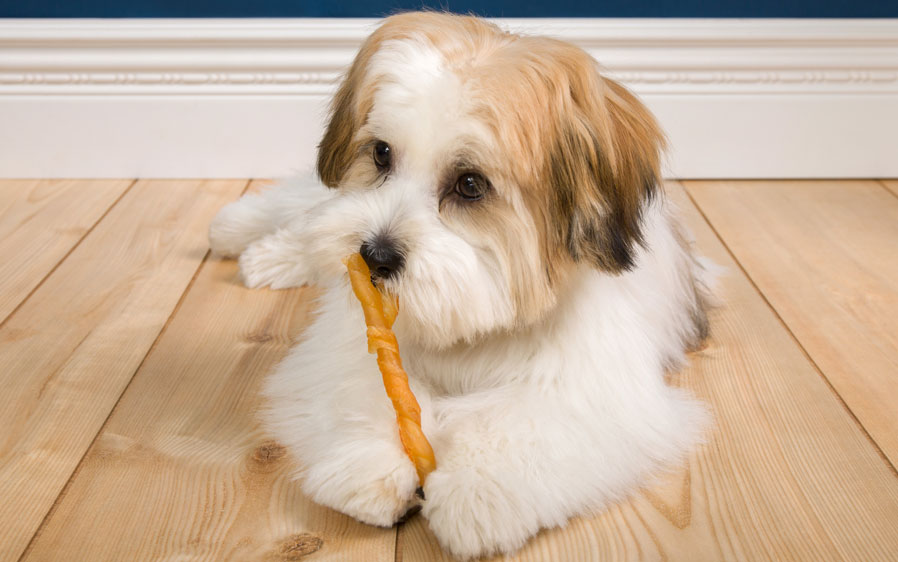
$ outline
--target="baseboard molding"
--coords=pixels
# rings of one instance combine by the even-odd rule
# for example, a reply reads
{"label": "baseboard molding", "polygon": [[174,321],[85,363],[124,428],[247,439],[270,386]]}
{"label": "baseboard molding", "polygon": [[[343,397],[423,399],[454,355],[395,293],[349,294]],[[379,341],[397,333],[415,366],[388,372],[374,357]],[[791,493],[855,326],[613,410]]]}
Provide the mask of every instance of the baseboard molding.
{"label": "baseboard molding", "polygon": [[[0,20],[0,177],[256,177],[284,175],[310,166],[320,136],[327,97],[376,20]],[[527,33],[552,35],[583,45],[613,75],[639,94],[657,115],[672,141],[667,171],[670,177],[898,177],[895,125],[898,121],[898,20],[500,20],[505,27]]]}

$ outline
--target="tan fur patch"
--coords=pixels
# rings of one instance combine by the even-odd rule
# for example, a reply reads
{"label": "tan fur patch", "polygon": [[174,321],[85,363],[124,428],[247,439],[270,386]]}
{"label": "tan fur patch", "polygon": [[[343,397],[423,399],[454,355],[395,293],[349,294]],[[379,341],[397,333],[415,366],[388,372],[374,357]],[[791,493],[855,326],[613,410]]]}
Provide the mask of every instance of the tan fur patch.
{"label": "tan fur patch", "polygon": [[[497,27],[477,18],[429,12],[411,12],[390,17],[366,39],[341,83],[330,106],[330,120],[320,144],[317,165],[319,175],[323,183],[329,187],[335,187],[340,184],[343,176],[358,153],[360,146],[354,138],[355,134],[365,123],[367,115],[372,107],[376,85],[365,81],[367,69],[372,57],[385,41],[406,39],[416,37],[424,38],[442,51],[450,61],[465,57],[466,53],[479,52],[482,47],[481,42],[504,35]],[[458,41],[468,38],[467,45]]]}

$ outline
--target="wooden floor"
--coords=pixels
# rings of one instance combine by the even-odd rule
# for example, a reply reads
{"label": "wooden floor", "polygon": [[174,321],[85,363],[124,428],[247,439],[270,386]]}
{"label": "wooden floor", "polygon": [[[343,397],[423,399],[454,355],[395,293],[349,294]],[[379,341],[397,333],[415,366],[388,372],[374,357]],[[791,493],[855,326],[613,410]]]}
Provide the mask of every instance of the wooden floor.
{"label": "wooden floor", "polygon": [[[251,187],[249,181],[5,181],[0,187],[0,561],[274,561],[299,560],[421,561],[445,559],[420,516],[397,529],[372,528],[309,502],[290,479],[285,451],[259,431],[254,418],[260,381],[309,321],[311,289],[250,291],[239,285],[236,264],[209,256],[205,230],[216,210]],[[858,560],[898,560],[898,262],[898,181],[687,182],[670,184],[703,253],[728,269],[722,281],[725,305],[712,315],[713,341],[674,380],[711,404],[717,424],[707,443],[691,455],[688,464],[600,516],[573,520],[566,528],[543,531],[514,560]]]}

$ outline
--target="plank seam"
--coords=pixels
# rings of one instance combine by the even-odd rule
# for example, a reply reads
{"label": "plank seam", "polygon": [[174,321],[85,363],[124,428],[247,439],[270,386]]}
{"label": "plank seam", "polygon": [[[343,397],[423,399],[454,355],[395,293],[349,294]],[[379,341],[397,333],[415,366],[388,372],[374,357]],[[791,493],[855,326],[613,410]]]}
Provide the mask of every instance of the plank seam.
{"label": "plank seam", "polygon": [[883,179],[875,179],[876,183],[883,189],[887,192],[894,197],[898,198],[898,193],[895,192],[890,189],[885,183]]}
{"label": "plank seam", "polygon": [[779,322],[783,326],[802,353],[839,402],[863,433],[881,458],[890,469],[894,476],[898,477],[898,471],[859,419],[800,341],[790,327],[757,284],[737,257],[727,244],[712,222],[688,189],[683,185],[685,193],[720,242],[754,289],[773,313]]}
{"label": "plank seam", "polygon": [[76,479],[82,468],[86,458],[100,436],[104,431],[109,421],[119,405],[120,401],[149,356],[154,351],[175,315],[179,310],[183,301],[190,290],[212,251],[208,249],[191,279],[153,343],[135,370],[114,404],[103,423],[88,446],[72,473],[38,527],[19,559],[20,562],[24,560],[32,548],[33,544],[66,495],[72,482]]}
{"label": "plank seam", "polygon": [[[86,458],[107,426],[112,416],[119,406],[121,400],[148,358],[153,352],[179,310],[202,270],[205,266],[211,254],[211,248],[207,250],[191,278],[152,344],[143,357],[112,407],[91,442],[86,448],[81,458],[52,505],[41,521],[19,558],[17,562],[23,562],[32,549],[35,542],[40,536],[42,531],[67,494],[71,485],[77,477],[83,466]],[[240,196],[245,193],[252,181],[248,179]],[[135,180],[132,186],[139,181]]]}
{"label": "plank seam", "polygon": [[44,283],[58,268],[80,245],[91,233],[95,228],[109,213],[127,193],[129,193],[138,180],[134,179],[131,183],[109,206],[100,216],[85,232],[77,241],[57,262],[41,279],[28,293],[0,322],[0,329],[2,329],[5,325]]}

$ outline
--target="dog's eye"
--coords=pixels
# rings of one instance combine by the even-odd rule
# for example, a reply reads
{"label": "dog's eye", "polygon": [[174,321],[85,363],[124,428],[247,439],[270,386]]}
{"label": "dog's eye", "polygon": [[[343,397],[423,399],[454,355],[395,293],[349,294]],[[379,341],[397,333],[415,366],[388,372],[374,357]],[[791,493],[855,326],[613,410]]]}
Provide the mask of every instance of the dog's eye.
{"label": "dog's eye", "polygon": [[373,152],[373,157],[375,164],[380,171],[385,171],[390,169],[392,162],[392,151],[390,146],[385,142],[379,141],[374,145]]}
{"label": "dog's eye", "polygon": [[487,192],[490,185],[486,178],[479,174],[475,173],[465,173],[458,177],[455,186],[455,191],[458,195],[467,200],[474,201],[481,199]]}

